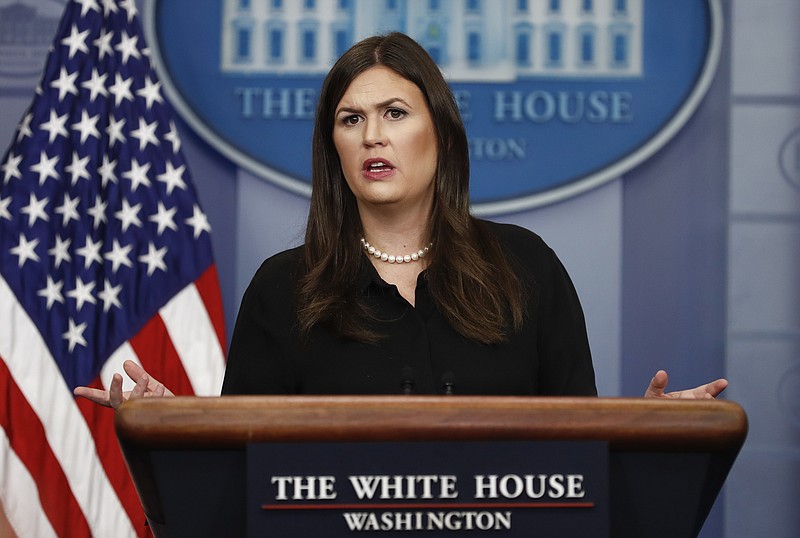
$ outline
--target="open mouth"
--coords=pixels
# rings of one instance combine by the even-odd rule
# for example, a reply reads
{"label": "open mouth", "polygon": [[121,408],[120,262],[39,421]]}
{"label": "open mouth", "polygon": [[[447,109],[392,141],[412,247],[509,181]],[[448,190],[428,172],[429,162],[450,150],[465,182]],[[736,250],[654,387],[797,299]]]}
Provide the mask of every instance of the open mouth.
{"label": "open mouth", "polygon": [[382,179],[391,176],[395,168],[392,163],[387,160],[376,158],[365,160],[363,167],[363,174],[367,177],[373,179]]}
{"label": "open mouth", "polygon": [[371,172],[383,172],[391,170],[392,166],[382,161],[374,161],[367,166],[367,170]]}

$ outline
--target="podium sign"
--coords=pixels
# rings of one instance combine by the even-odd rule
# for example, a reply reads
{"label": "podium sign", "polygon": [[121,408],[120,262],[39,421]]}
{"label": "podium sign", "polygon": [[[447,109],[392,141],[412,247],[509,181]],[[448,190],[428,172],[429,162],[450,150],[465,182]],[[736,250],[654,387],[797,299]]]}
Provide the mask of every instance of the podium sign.
{"label": "podium sign", "polygon": [[608,443],[548,441],[476,442],[261,443],[247,446],[247,536],[305,537],[318,535],[323,528],[327,538],[351,537],[362,532],[378,533],[382,536],[436,536],[459,531],[478,536],[561,536],[603,538],[609,537]]}

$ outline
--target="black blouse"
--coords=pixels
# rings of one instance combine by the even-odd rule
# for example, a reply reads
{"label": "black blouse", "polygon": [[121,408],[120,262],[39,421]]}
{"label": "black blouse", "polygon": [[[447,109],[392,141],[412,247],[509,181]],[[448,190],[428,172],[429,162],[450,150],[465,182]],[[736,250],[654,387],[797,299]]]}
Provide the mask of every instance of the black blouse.
{"label": "black blouse", "polygon": [[377,344],[367,344],[339,338],[329,327],[320,324],[304,337],[299,336],[294,313],[294,294],[303,246],[276,255],[266,260],[257,272],[243,297],[230,349],[222,394],[396,394],[407,392],[416,394],[503,395],[596,395],[595,379],[582,310],[574,286],[556,255],[536,234],[518,226],[487,223],[506,251],[517,263],[524,285],[528,288],[524,326],[503,344],[487,345],[472,341],[452,329],[431,298],[424,272],[418,277],[415,308],[400,295],[396,287],[383,281],[365,256],[362,275],[364,296],[381,318],[375,327],[387,337]]}

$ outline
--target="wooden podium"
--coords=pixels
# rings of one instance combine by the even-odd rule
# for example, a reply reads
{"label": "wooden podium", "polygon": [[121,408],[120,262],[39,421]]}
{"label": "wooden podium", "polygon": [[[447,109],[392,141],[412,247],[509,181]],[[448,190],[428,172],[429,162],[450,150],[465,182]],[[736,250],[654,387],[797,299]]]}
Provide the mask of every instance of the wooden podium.
{"label": "wooden podium", "polygon": [[246,448],[250,442],[302,442],[513,441],[534,440],[608,442],[608,464],[610,537],[697,536],[747,435],[747,418],[742,408],[733,402],[718,400],[693,401],[614,398],[554,398],[437,396],[231,396],[215,398],[183,397],[129,401],[122,405],[116,416],[117,435],[141,499],[150,526],[157,537],[208,536],[245,536]]}

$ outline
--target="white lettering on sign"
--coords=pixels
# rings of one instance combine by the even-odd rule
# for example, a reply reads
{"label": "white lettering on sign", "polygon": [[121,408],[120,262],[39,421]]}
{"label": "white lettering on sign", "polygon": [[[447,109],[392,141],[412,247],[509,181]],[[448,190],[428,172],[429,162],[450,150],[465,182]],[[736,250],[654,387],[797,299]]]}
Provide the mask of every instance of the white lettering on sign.
{"label": "white lettering on sign", "polygon": [[337,495],[335,491],[335,477],[331,476],[272,476],[271,483],[277,486],[277,492],[274,499],[280,501],[291,500],[330,500],[335,499]]}
{"label": "white lettering on sign", "polygon": [[512,513],[508,511],[503,512],[495,511],[451,511],[447,512],[344,512],[343,516],[350,531],[419,531],[444,530],[448,531],[473,530],[510,530],[512,523]]}
{"label": "white lettering on sign", "polygon": [[476,160],[489,160],[493,161],[512,160],[520,160],[526,157],[526,139],[503,138],[495,137],[491,138],[473,137],[468,139],[470,157]]}
{"label": "white lettering on sign", "polygon": [[458,496],[456,489],[456,477],[451,475],[397,475],[393,476],[385,475],[361,475],[348,477],[358,500],[373,499],[452,499]]}
{"label": "white lettering on sign", "polygon": [[522,497],[533,499],[540,499],[546,497],[552,499],[570,498],[568,499],[582,498],[586,495],[583,486],[583,475],[572,474],[534,475],[522,475],[509,474],[504,476],[494,475],[475,475],[475,499],[516,499]]}
{"label": "white lettering on sign", "polygon": [[[529,474],[525,475],[509,474],[504,475],[490,474],[486,475],[474,475],[474,499],[578,499],[586,497],[583,474]],[[456,475],[351,475],[348,480],[357,499],[361,501],[380,500],[406,500],[455,499],[459,497]],[[337,498],[335,476],[271,476],[271,483],[274,487],[274,499],[278,501],[301,500],[332,500]]]}
{"label": "white lettering on sign", "polygon": [[313,120],[316,103],[316,90],[309,88],[273,88],[251,87],[236,87],[233,94],[240,102],[240,114],[242,118],[248,118],[259,117],[265,119],[276,119],[287,120],[294,119]]}
{"label": "white lettering on sign", "polygon": [[632,101],[633,97],[631,93],[622,91],[610,92],[600,90],[589,92],[570,92],[566,91],[550,92],[541,90],[528,93],[517,91],[494,91],[494,106],[493,119],[498,122],[520,122],[525,120],[537,123],[542,123],[557,120],[567,123],[587,122],[592,123],[629,123],[633,121]]}

